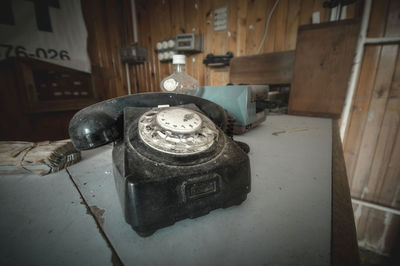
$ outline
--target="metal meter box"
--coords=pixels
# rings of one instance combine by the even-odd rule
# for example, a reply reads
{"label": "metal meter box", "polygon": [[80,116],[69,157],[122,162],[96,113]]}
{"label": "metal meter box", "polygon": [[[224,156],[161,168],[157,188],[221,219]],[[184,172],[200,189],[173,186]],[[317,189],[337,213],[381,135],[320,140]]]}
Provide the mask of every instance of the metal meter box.
{"label": "metal meter box", "polygon": [[147,61],[147,49],[143,47],[141,47],[137,45],[131,45],[131,46],[123,48],[120,49],[120,57],[122,62],[125,63],[130,63],[134,64],[143,63]]}
{"label": "metal meter box", "polygon": [[176,37],[176,43],[175,47],[177,51],[188,52],[202,52],[203,50],[203,36],[201,35],[196,35],[192,33],[186,33],[184,34],[178,34]]}

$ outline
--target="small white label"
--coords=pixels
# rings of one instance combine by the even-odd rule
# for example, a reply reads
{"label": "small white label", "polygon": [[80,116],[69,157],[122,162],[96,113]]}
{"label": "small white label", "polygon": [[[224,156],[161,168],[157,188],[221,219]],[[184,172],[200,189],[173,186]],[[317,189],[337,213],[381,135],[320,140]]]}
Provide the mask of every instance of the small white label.
{"label": "small white label", "polygon": [[178,82],[172,78],[165,80],[163,84],[163,85],[165,89],[165,90],[169,91],[173,91],[177,88],[178,84]]}
{"label": "small white label", "polygon": [[312,14],[312,23],[315,24],[319,24],[320,22],[320,12],[318,11],[314,12]]}

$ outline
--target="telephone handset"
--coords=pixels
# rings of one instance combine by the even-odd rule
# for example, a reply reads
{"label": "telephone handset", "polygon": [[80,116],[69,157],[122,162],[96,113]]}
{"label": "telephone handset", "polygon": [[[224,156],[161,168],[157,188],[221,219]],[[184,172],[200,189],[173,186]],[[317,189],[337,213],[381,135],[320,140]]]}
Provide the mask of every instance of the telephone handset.
{"label": "telephone handset", "polygon": [[225,110],[217,104],[195,96],[171,93],[144,93],[116,98],[95,104],[79,111],[71,120],[69,130],[70,136],[76,148],[80,150],[92,149],[114,141],[112,158],[113,162],[113,171],[117,190],[126,220],[140,236],[148,236],[163,227],[171,225],[179,220],[204,215],[214,209],[236,205],[244,201],[250,191],[250,165],[248,155],[223,131],[227,129],[227,116]]}
{"label": "telephone handset", "polygon": [[123,112],[126,107],[156,107],[161,104],[166,105],[173,106],[189,104],[194,104],[214,122],[218,126],[225,131],[227,127],[227,117],[226,113],[222,107],[210,101],[197,97],[188,95],[172,93],[142,93],[140,94],[130,95],[111,99],[92,105],[81,110],[74,116],[70,122],[69,129],[70,136],[75,146],[79,150],[86,150],[95,148],[106,144],[121,138],[123,129],[122,125],[123,117]]}

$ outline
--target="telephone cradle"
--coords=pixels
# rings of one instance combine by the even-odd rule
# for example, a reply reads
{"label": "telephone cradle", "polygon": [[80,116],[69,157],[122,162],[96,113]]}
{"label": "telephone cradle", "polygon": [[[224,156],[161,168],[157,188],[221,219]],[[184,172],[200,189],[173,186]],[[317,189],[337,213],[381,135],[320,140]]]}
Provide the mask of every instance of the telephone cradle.
{"label": "telephone cradle", "polygon": [[113,171],[117,191],[126,222],[142,237],[149,236],[159,229],[173,224],[177,221],[188,218],[195,218],[207,214],[212,210],[241,204],[246,198],[251,188],[250,165],[248,155],[223,131],[228,129],[226,113],[222,107],[210,101],[194,96],[170,93],[143,93],[111,99],[88,107],[78,112],[71,120],[69,130],[72,141],[77,149],[82,150],[95,148],[110,142],[115,142],[112,153]]}

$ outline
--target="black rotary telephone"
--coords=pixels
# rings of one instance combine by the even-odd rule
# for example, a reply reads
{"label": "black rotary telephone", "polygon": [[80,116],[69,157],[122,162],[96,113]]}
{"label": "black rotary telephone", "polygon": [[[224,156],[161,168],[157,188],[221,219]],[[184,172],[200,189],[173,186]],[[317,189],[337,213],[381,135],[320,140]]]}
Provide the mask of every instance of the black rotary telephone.
{"label": "black rotary telephone", "polygon": [[194,218],[208,213],[212,210],[242,204],[250,190],[250,165],[248,156],[224,131],[228,128],[226,111],[217,104],[195,96],[171,93],[143,93],[111,99],[82,109],[72,118],[69,128],[70,136],[76,148],[80,150],[92,149],[114,141],[112,156],[114,177],[125,219],[140,236],[149,236],[157,230],[186,218]]}

